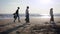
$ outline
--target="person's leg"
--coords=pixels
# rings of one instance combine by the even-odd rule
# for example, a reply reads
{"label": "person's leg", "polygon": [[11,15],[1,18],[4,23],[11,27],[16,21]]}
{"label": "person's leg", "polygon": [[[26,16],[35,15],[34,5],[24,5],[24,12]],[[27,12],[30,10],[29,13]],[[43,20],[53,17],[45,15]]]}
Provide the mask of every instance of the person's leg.
{"label": "person's leg", "polygon": [[27,14],[25,20],[26,22],[27,24]]}
{"label": "person's leg", "polygon": [[20,17],[18,15],[18,22],[20,22]]}
{"label": "person's leg", "polygon": [[52,16],[51,15],[50,23],[56,23],[54,21],[54,17]]}
{"label": "person's leg", "polygon": [[14,18],[14,22],[15,22],[17,18],[18,17]]}
{"label": "person's leg", "polygon": [[27,23],[27,18],[25,18],[25,22]]}
{"label": "person's leg", "polygon": [[30,22],[29,18],[29,14],[28,17],[28,22]]}
{"label": "person's leg", "polygon": [[52,20],[54,24],[55,23],[54,20],[54,16],[52,16]]}
{"label": "person's leg", "polygon": [[30,18],[28,16],[29,21],[30,23]]}
{"label": "person's leg", "polygon": [[29,18],[27,18],[27,22],[29,22]]}
{"label": "person's leg", "polygon": [[29,23],[29,15],[27,18],[27,23]]}
{"label": "person's leg", "polygon": [[29,23],[29,15],[26,15],[26,23]]}
{"label": "person's leg", "polygon": [[52,17],[51,15],[50,22],[51,24],[52,21]]}

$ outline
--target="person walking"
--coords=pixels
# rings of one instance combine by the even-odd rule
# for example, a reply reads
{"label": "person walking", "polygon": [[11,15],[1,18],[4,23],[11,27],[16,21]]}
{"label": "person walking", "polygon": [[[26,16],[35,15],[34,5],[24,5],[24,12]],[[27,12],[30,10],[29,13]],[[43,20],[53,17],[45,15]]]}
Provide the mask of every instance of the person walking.
{"label": "person walking", "polygon": [[18,22],[20,22],[19,11],[20,7],[17,7],[17,9],[15,13],[13,14],[14,16],[14,23],[15,21],[18,17]]}
{"label": "person walking", "polygon": [[54,22],[54,17],[53,12],[53,8],[50,9],[50,14],[51,18],[50,19],[50,23]]}
{"label": "person walking", "polygon": [[25,15],[26,19],[25,17],[26,24],[27,23],[31,22],[29,20],[29,6],[27,6],[26,11],[26,17]]}

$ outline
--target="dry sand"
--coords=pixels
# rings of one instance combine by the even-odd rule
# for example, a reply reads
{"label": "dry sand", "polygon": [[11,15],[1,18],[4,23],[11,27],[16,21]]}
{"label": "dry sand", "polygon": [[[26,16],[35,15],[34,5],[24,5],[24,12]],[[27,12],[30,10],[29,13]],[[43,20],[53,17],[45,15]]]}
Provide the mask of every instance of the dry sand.
{"label": "dry sand", "polygon": [[[8,34],[16,34],[16,31],[18,31],[22,34],[31,34],[31,30],[30,30],[32,26],[37,25],[35,24],[42,26],[46,26],[42,24],[45,24],[47,21],[49,24],[50,19],[48,18],[30,18],[30,23],[29,24],[31,25],[26,25],[25,27],[27,28],[22,27],[17,29],[18,30],[13,31],[10,33]],[[17,19],[15,23],[14,24],[13,19],[8,19],[0,20],[0,25],[4,25],[6,26],[1,26],[0,28],[0,32],[2,32],[12,28],[16,27],[25,23],[25,22],[24,18],[19,19],[22,21],[20,22],[17,21]],[[60,18],[55,18],[55,24],[56,22],[59,26],[60,24]],[[40,32],[40,34],[41,34],[41,33]]]}

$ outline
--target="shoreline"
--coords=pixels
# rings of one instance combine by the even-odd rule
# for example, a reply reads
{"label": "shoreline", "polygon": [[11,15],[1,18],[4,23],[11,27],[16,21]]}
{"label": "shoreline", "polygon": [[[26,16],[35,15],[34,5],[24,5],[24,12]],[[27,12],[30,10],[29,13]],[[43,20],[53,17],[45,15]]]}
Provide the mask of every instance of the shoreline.
{"label": "shoreline", "polygon": [[[40,23],[50,22],[50,18],[30,18],[30,23],[36,23],[34,24],[39,23],[42,24]],[[5,22],[5,23],[9,22],[7,23],[12,22],[13,22],[14,19],[0,19],[0,24]],[[57,22],[55,23],[60,22],[60,18],[55,18],[54,21]],[[25,18],[20,18],[21,22],[22,24],[22,22],[25,23]],[[18,22],[18,20],[15,21]]]}

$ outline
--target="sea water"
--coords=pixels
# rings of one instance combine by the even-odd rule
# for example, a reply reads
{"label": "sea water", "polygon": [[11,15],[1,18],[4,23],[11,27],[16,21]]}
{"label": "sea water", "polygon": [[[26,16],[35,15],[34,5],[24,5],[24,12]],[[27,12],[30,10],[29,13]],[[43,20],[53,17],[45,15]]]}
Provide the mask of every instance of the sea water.
{"label": "sea water", "polygon": [[[33,14],[28,15],[31,17],[29,18],[50,18],[50,15],[45,15]],[[13,19],[13,14],[0,14],[0,19]],[[25,18],[25,14],[20,14],[20,16],[19,14],[20,18]],[[54,18],[60,18],[60,15],[54,15]]]}

